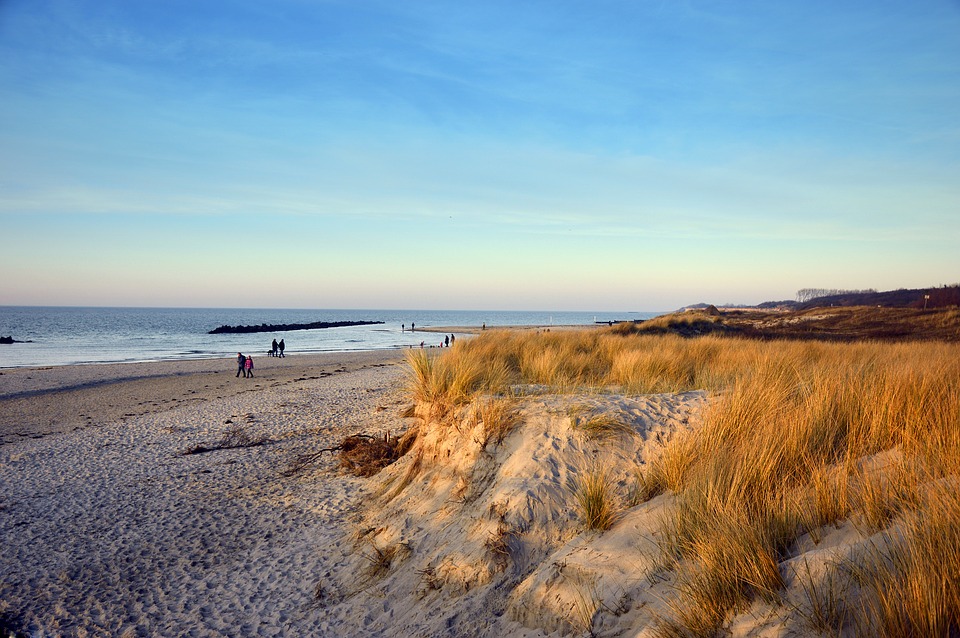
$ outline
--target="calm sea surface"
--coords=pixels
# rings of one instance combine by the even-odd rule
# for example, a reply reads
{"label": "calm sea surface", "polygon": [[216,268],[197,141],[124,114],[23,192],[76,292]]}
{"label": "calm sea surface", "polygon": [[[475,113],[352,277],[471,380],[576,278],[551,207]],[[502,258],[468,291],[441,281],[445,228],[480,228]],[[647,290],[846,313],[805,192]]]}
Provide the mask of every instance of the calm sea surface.
{"label": "calm sea surface", "polygon": [[[421,344],[438,345],[444,334],[408,331],[412,322],[418,327],[535,325],[583,325],[609,321],[650,318],[662,314],[657,312],[542,312],[506,311],[354,310],[110,308],[96,307],[24,307],[0,306],[0,335],[31,343],[0,344],[0,367],[16,367],[230,357],[237,353],[266,354],[273,339],[284,339],[287,354],[403,348]],[[244,334],[209,335],[209,331],[223,325],[245,325],[311,323],[322,321],[384,321],[382,325]]]}

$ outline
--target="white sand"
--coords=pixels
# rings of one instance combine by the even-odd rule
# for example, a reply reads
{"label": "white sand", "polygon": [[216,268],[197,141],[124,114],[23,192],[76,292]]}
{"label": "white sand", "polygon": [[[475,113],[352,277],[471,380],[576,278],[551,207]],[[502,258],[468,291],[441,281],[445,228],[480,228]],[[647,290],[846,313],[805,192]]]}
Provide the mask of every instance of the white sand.
{"label": "white sand", "polygon": [[[161,386],[171,371],[219,370],[240,393],[186,404],[36,439],[21,438],[0,447],[0,612],[9,624],[39,635],[218,636],[331,635],[317,629],[325,613],[317,606],[313,591],[320,578],[324,547],[338,542],[344,520],[363,481],[335,473],[336,457],[326,453],[314,470],[290,479],[282,474],[296,455],[337,444],[348,434],[395,429],[403,423],[399,417],[402,370],[395,352],[322,357],[331,374],[297,382],[305,368],[318,363],[315,357],[260,358],[255,379],[236,379],[229,362],[68,367],[39,371],[4,371],[0,395],[81,383],[102,383],[96,389],[107,403],[125,394],[124,383],[104,383],[119,376],[151,376]],[[215,446],[230,428],[241,428],[251,438],[266,437],[268,444],[184,456],[193,445]],[[71,397],[70,391],[31,395],[38,413]],[[270,374],[270,361],[289,367],[295,374]],[[24,381],[29,375],[40,382],[34,388]]]}

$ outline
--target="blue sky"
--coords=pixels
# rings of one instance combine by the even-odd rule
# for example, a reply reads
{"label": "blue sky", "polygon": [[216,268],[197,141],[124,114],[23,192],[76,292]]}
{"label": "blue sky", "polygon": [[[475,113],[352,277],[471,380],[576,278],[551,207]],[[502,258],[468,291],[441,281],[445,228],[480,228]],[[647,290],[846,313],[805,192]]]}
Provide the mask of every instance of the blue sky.
{"label": "blue sky", "polygon": [[703,1],[477,2],[26,0],[0,0],[0,304],[594,310],[669,310],[692,302],[747,303],[793,298],[799,288],[912,288],[960,282],[960,2],[931,0],[776,3]]}

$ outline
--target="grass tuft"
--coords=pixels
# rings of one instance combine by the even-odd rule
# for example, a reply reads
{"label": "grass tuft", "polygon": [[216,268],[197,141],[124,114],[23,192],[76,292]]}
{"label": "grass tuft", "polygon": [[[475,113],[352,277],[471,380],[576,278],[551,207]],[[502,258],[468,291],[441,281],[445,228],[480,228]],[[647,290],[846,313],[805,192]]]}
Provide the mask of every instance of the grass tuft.
{"label": "grass tuft", "polygon": [[482,425],[484,434],[483,447],[486,447],[491,440],[497,445],[502,444],[504,440],[517,425],[520,421],[520,415],[513,405],[509,400],[501,398],[488,398],[479,398],[476,402],[475,416]]}
{"label": "grass tuft", "polygon": [[616,416],[611,414],[590,414],[583,416],[584,409],[573,409],[571,413],[571,421],[574,428],[584,434],[588,439],[601,440],[637,434],[632,426]]}
{"label": "grass tuft", "polygon": [[581,520],[588,530],[605,531],[612,527],[618,518],[620,511],[616,501],[616,494],[612,478],[608,470],[603,465],[597,465],[587,469],[583,474],[574,479],[573,487],[575,499],[578,506]]}

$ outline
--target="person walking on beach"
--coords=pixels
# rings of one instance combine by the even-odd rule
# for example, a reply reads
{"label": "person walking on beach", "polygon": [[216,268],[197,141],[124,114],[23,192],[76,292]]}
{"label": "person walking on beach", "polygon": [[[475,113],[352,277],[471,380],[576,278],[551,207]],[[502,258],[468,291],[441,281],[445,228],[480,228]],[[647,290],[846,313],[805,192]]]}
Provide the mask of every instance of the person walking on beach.
{"label": "person walking on beach", "polygon": [[271,356],[275,356],[274,357],[278,356],[278,343],[276,339],[273,339],[272,343],[271,352]]}
{"label": "person walking on beach", "polygon": [[444,343],[445,341],[445,347],[449,347],[450,343],[450,339],[448,334],[445,338]]}
{"label": "person walking on beach", "polygon": [[279,356],[281,357],[285,357],[284,352],[285,346],[284,341],[285,340],[281,339],[278,345],[279,351]]}
{"label": "person walking on beach", "polygon": [[247,356],[245,363],[245,375],[244,373],[245,378],[253,378],[253,372],[254,366],[252,356]]}
{"label": "person walking on beach", "polygon": [[246,358],[243,354],[238,352],[237,359],[238,365],[238,369],[236,377],[240,377],[241,373],[245,374],[245,368]]}

